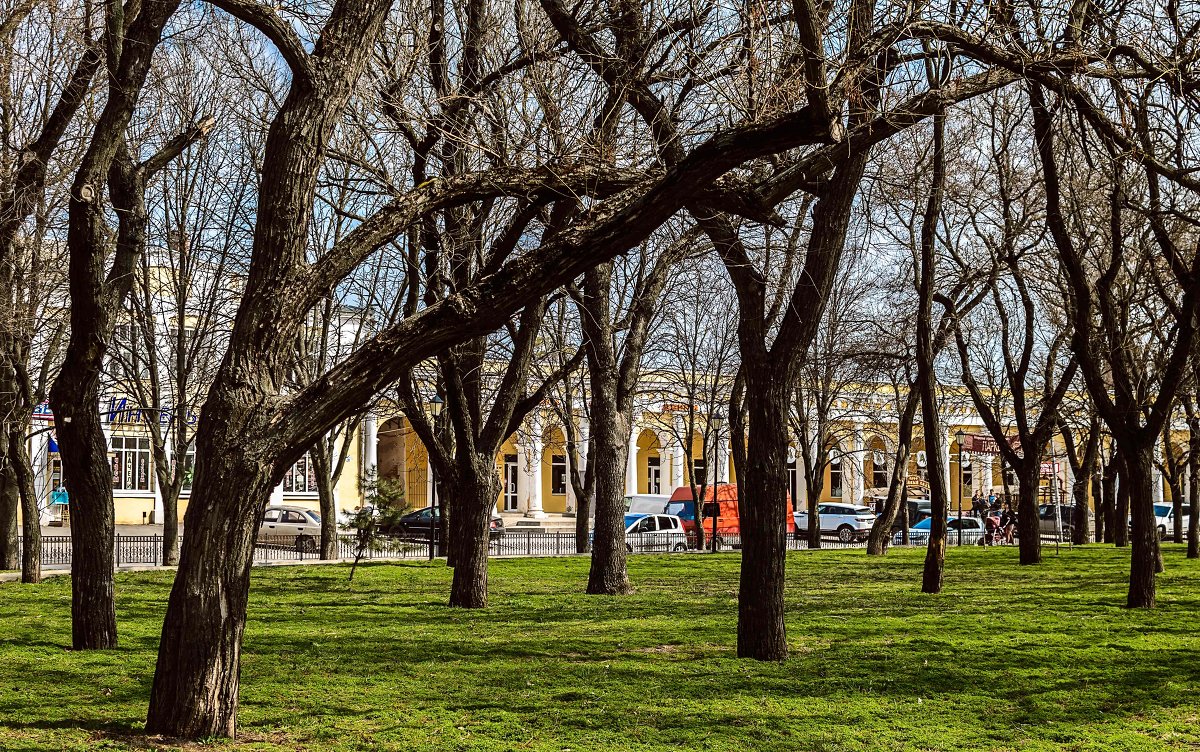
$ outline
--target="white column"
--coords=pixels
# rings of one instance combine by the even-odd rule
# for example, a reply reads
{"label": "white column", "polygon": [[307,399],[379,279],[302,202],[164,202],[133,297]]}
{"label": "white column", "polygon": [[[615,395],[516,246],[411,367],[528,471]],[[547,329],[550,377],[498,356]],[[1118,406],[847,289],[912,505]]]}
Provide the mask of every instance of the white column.
{"label": "white column", "polygon": [[532,518],[542,518],[546,516],[542,508],[542,463],[544,448],[539,427],[534,428],[530,436],[524,440],[525,447],[524,462],[519,465],[519,475],[525,475],[524,491],[520,497],[526,508],[525,516]]}
{"label": "white column", "polygon": [[[45,525],[50,520],[49,495],[51,491],[50,485],[48,459],[49,432],[41,431],[35,435],[32,442],[31,459],[31,464],[34,474],[35,497],[38,501],[41,512],[41,524]],[[34,424],[32,429],[37,430],[46,428],[46,424]]]}
{"label": "white column", "polygon": [[639,433],[636,417],[631,419],[630,434],[627,453],[627,462],[625,491],[626,495],[633,495],[638,493],[637,482],[637,470],[638,451],[637,442]]}
{"label": "white column", "polygon": [[943,432],[941,448],[940,448],[945,485],[948,490],[949,496],[948,503],[952,505],[954,504],[953,486],[951,480],[950,458],[949,451],[951,440],[951,436],[948,429]]}
{"label": "white column", "polygon": [[730,482],[730,474],[729,469],[731,461],[731,450],[727,443],[719,442],[716,448],[717,461],[717,479],[720,483],[727,484]]}
{"label": "white column", "polygon": [[982,466],[986,471],[985,485],[982,490],[985,496],[989,495],[992,491],[993,482],[997,459],[996,455],[987,455],[987,459]]}
{"label": "white column", "polygon": [[848,477],[845,482],[848,491],[849,503],[857,505],[862,504],[863,485],[862,481],[863,475],[862,469],[863,459],[861,448],[861,438],[857,429],[854,434],[850,436],[847,442],[847,456],[843,463],[843,472],[849,469]]}
{"label": "white column", "polygon": [[427,458],[426,469],[426,485],[425,500],[427,506],[434,506],[436,501],[435,494],[435,484],[434,475],[431,463]]}
{"label": "white column", "polygon": [[572,475],[575,469],[575,457],[564,447],[565,464],[566,474],[565,478],[566,484],[566,511],[567,515],[573,515],[576,508],[576,500],[574,486],[571,481]]}
{"label": "white column", "polygon": [[377,475],[378,458],[377,419],[373,414],[368,414],[363,420],[361,433],[363,445],[362,464],[364,478],[369,479]]}
{"label": "white column", "polygon": [[683,422],[681,418],[676,417],[674,421],[673,441],[674,447],[674,460],[671,467],[671,478],[672,490],[686,484],[684,469],[686,461],[685,446],[682,439],[683,431]]}
{"label": "white column", "polygon": [[1152,495],[1153,502],[1155,505],[1164,503],[1163,476],[1158,466],[1163,460],[1163,448],[1161,442],[1155,444],[1154,455],[1155,464],[1152,475],[1152,484],[1153,482]]}

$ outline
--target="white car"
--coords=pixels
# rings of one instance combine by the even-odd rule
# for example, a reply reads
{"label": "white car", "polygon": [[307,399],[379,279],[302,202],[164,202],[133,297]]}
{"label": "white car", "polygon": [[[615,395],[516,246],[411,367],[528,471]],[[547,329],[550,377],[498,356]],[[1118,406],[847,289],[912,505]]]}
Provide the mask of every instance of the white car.
{"label": "white car", "polygon": [[[1173,504],[1154,504],[1155,522],[1161,540],[1165,540],[1174,535],[1174,525]],[[1189,522],[1189,515],[1185,512],[1182,516],[1182,528],[1184,536],[1186,539]]]}
{"label": "white car", "polygon": [[681,519],[676,515],[650,514],[635,520],[627,527],[625,536],[627,551],[632,552],[682,552],[688,549],[688,538]]}
{"label": "white car", "polygon": [[[840,542],[849,543],[868,538],[876,516],[871,507],[844,503],[822,503],[817,506],[821,534],[836,534]],[[808,513],[806,509],[794,512],[794,519],[798,536],[803,536],[808,529]]]}

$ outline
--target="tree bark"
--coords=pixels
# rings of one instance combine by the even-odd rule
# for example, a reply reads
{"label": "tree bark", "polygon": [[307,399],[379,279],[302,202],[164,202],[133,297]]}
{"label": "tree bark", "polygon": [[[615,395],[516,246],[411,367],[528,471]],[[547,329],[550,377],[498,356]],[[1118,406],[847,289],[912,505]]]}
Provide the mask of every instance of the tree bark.
{"label": "tree bark", "polygon": [[1101,480],[1101,493],[1103,498],[1104,520],[1105,531],[1102,542],[1116,544],[1117,514],[1118,502],[1117,498],[1118,490],[1117,486],[1119,475],[1119,457],[1114,454],[1104,468]]}
{"label": "tree bark", "polygon": [[1113,541],[1116,547],[1124,547],[1129,545],[1130,535],[1130,508],[1131,482],[1129,474],[1126,469],[1127,464],[1123,453],[1121,458],[1121,464],[1116,477],[1116,493],[1115,514],[1113,524]]}
{"label": "tree bark", "polygon": [[746,380],[745,407],[748,426],[744,467],[739,465],[739,509],[742,549],[739,590],[737,648],[738,657],[769,661],[783,661],[788,653],[784,615],[784,596],[788,484],[787,463],[788,433],[787,419],[791,380],[776,370],[757,363],[743,367]]}
{"label": "tree bark", "polygon": [[595,465],[596,510],[592,548],[591,564],[586,593],[602,595],[622,595],[632,592],[626,569],[627,552],[624,531],[624,510],[623,505],[628,439],[631,430],[626,419],[617,408],[615,379],[604,372],[591,369],[592,401],[592,428],[591,439]]}
{"label": "tree bark", "polygon": [[1127,606],[1131,608],[1154,608],[1156,600],[1156,576],[1159,564],[1158,533],[1153,511],[1153,446],[1122,448],[1124,463],[1121,486],[1127,497],[1132,519],[1131,540],[1131,564]]}
{"label": "tree bark", "polygon": [[453,523],[456,529],[452,535],[455,547],[455,564],[449,606],[465,608],[483,608],[487,606],[488,588],[489,521],[500,491],[500,480],[497,473],[494,454],[472,454],[460,468],[457,483],[447,485],[447,490],[455,501]]}
{"label": "tree bark", "polygon": [[107,457],[107,446],[99,414],[98,368],[76,367],[69,354],[51,393],[51,400],[63,465],[64,484],[68,491],[71,523],[72,577],[72,642],[75,649],[103,649],[117,647],[117,633],[114,596],[114,516],[111,469]]}
{"label": "tree bark", "polygon": [[1187,558],[1191,559],[1200,558],[1200,419],[1190,399],[1185,399],[1189,432],[1188,475],[1188,489],[1189,515],[1187,539]]}
{"label": "tree bark", "polygon": [[234,407],[247,397],[234,398],[223,388],[215,396],[222,399],[219,409],[205,410],[198,435],[196,485],[184,519],[189,533],[183,541],[179,567],[170,596],[161,638],[146,727],[149,733],[182,738],[235,735],[238,698],[240,653],[257,525],[274,487],[283,478],[271,476],[271,466],[258,460],[272,450],[261,437],[268,435],[256,410]]}
{"label": "tree bark", "polygon": [[1038,515],[1038,493],[1040,474],[1040,463],[1036,448],[1022,448],[1026,453],[1022,466],[1018,469],[1018,485],[1017,526],[1019,554],[1019,564],[1024,565],[1032,565],[1041,563],[1041,546],[1040,523]]}
{"label": "tree bark", "polygon": [[21,564],[22,582],[28,584],[35,584],[41,581],[41,523],[34,483],[34,476],[23,430],[19,427],[9,435],[9,454],[12,459],[21,499],[23,544]]}
{"label": "tree bark", "polygon": [[904,489],[907,483],[908,467],[915,414],[918,403],[917,394],[911,388],[899,421],[897,446],[894,456],[894,464],[889,484],[888,495],[882,513],[878,515],[872,526],[867,545],[867,554],[872,556],[885,554],[892,537],[892,527],[903,505]]}
{"label": "tree bark", "polygon": [[5,451],[0,458],[0,570],[17,570],[20,566],[18,531],[18,510],[20,506],[20,494],[14,460],[9,451]]}

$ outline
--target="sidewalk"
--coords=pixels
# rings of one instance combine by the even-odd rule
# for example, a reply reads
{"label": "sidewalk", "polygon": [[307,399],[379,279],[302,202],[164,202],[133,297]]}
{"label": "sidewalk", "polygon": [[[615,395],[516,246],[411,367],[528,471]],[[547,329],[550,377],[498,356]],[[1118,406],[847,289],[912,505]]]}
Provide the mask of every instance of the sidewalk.
{"label": "sidewalk", "polygon": [[[156,535],[161,536],[163,532],[163,525],[115,525],[115,534],[123,536],[141,536]],[[71,528],[67,526],[41,526],[41,533],[43,537],[71,537]],[[183,529],[182,524],[179,529],[181,534]]]}

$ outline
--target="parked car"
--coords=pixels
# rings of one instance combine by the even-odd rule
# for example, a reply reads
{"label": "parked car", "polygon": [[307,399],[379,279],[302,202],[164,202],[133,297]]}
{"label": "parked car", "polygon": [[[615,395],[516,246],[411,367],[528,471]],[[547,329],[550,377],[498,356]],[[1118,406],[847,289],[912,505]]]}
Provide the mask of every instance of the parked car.
{"label": "parked car", "polygon": [[[1173,535],[1174,527],[1173,504],[1154,504],[1155,522],[1158,529],[1160,539],[1164,540]],[[1182,528],[1184,532],[1184,536],[1186,539],[1189,522],[1189,515],[1186,513],[1182,515]]]}
{"label": "parked car", "polygon": [[[1069,540],[1072,534],[1075,505],[1065,505],[1043,504],[1038,506],[1039,532],[1043,535],[1053,535],[1056,530],[1056,525],[1060,525],[1062,540]],[[1088,514],[1089,524],[1095,517],[1089,509]],[[1056,519],[1056,505],[1060,510]]]}
{"label": "parked car", "polygon": [[689,548],[688,536],[681,519],[674,515],[660,514],[642,516],[627,527],[625,536],[627,551],[632,552],[683,552]]}
{"label": "parked car", "polygon": [[[923,520],[932,516],[931,502],[923,499],[908,499],[906,503],[908,511],[908,524],[910,527]],[[904,524],[902,509],[897,514],[892,523],[891,530],[893,533],[903,530]]]}
{"label": "parked car", "polygon": [[[876,516],[871,507],[844,503],[821,503],[817,507],[820,529],[822,534],[835,534],[840,542],[847,543],[864,540],[868,537]],[[794,512],[794,522],[798,535],[808,530],[809,520],[808,510],[804,509]]]}
{"label": "parked car", "polygon": [[[947,538],[953,544],[958,543],[958,531],[962,529],[962,544],[977,544],[985,535],[984,521],[978,518],[965,516],[961,518],[951,518],[947,520]],[[928,517],[909,528],[909,544],[914,545],[928,545],[932,524],[932,517]],[[893,545],[901,545],[903,541],[902,533],[898,532],[893,537]]]}
{"label": "parked car", "polygon": [[[680,486],[673,492],[667,505],[667,513],[677,516],[682,520],[689,539],[689,545],[694,546],[698,540],[696,529],[699,524],[703,524],[707,547],[710,543],[716,523],[715,547],[719,549],[740,538],[740,522],[738,506],[738,488],[736,484],[723,483],[715,487],[710,485],[705,488],[705,499],[701,509],[701,515],[697,519],[694,495],[690,486]],[[787,532],[791,534],[795,530],[792,515],[786,517]],[[790,495],[787,500],[788,512],[793,511]]]}
{"label": "parked car", "polygon": [[[429,540],[431,528],[436,530],[438,526],[440,509],[435,506],[419,509],[404,515],[389,529],[384,533],[399,538]],[[505,533],[503,518],[499,514],[493,513],[489,525],[489,538],[494,540],[503,537]]]}
{"label": "parked car", "polygon": [[668,495],[646,494],[644,495],[633,495],[625,497],[625,523],[627,527],[634,521],[646,515],[664,513],[670,498]]}
{"label": "parked car", "polygon": [[257,541],[264,545],[293,547],[299,552],[310,553],[318,550],[321,533],[321,516],[316,512],[301,506],[273,506],[267,508],[260,524]]}

